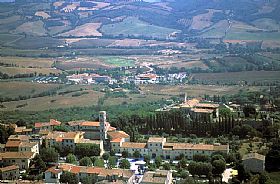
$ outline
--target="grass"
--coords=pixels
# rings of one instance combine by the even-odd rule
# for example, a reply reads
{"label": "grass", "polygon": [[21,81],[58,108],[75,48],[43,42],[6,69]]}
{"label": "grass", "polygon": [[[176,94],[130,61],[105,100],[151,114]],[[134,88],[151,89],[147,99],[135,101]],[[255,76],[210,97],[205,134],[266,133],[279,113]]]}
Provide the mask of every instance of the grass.
{"label": "grass", "polygon": [[279,184],[280,182],[280,171],[276,172],[272,172],[268,173],[268,175],[270,178],[270,180],[271,184]]}
{"label": "grass", "polygon": [[153,37],[162,38],[166,38],[169,34],[174,32],[178,32],[178,30],[174,29],[166,28],[153,25],[147,23],[138,19],[139,18],[133,17],[129,17],[118,23],[105,25],[101,27],[101,32],[105,34],[106,35],[115,35],[113,36],[123,35],[127,36],[129,35],[140,36]]}
{"label": "grass", "polygon": [[117,67],[133,66],[135,66],[135,60],[132,59],[128,59],[119,57],[102,57],[103,62],[108,65],[111,65]]}

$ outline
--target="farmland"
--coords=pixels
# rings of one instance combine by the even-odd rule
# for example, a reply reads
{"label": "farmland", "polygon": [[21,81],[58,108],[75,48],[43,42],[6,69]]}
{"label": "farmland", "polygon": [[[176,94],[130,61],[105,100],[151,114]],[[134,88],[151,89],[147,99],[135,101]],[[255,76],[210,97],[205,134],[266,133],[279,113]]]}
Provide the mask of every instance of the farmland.
{"label": "farmland", "polygon": [[115,67],[120,67],[131,66],[135,66],[135,61],[133,59],[129,59],[118,57],[101,57],[101,58],[105,64]]}
{"label": "farmland", "polygon": [[11,64],[13,64],[20,67],[24,67],[41,68],[49,68],[51,67],[53,63],[53,59],[49,58],[39,58],[21,57],[0,57],[0,63]]}
{"label": "farmland", "polygon": [[238,82],[242,81],[255,82],[264,82],[275,81],[279,81],[280,76],[280,72],[278,71],[248,71],[246,72],[236,72],[216,73],[204,73],[194,74],[193,77],[196,80],[214,82],[214,83],[219,82]]}
{"label": "farmland", "polygon": [[174,32],[178,32],[179,30],[172,29],[151,25],[138,19],[134,17],[129,17],[118,23],[105,25],[101,27],[101,32],[105,34],[106,35],[115,35],[113,36],[123,35],[127,36],[129,35],[142,36],[160,38],[164,38],[166,37],[170,34]]}
{"label": "farmland", "polygon": [[98,31],[99,27],[100,29],[101,23],[88,23],[80,26],[78,26],[73,30],[60,34],[59,36],[67,36],[65,37],[70,36],[79,37],[90,36],[94,36],[99,37],[103,35]]}

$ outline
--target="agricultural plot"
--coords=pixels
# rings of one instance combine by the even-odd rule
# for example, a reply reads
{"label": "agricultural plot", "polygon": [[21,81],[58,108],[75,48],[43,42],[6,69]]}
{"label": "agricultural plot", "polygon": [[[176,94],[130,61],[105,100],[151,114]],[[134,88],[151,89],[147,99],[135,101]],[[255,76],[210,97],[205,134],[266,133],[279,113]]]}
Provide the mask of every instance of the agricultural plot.
{"label": "agricultural plot", "polygon": [[110,45],[114,42],[114,40],[108,39],[89,38],[68,38],[70,39],[65,39],[67,43],[68,43],[74,48],[84,48],[101,47],[106,47]]}
{"label": "agricultural plot", "polygon": [[67,37],[68,36],[81,37],[92,36],[101,37],[102,35],[103,34],[98,31],[99,27],[100,29],[101,23],[86,23],[86,24],[79,26],[78,26],[74,29],[64,33],[63,33],[58,36],[63,36]]}
{"label": "agricultural plot", "polygon": [[104,25],[101,28],[101,32],[105,34],[106,35],[111,35],[115,36],[122,35],[127,36],[131,35],[136,36],[142,36],[160,38],[165,38],[169,35],[174,32],[180,32],[179,30],[162,27],[157,26],[149,24],[149,23],[142,21],[135,17],[128,17],[121,22],[112,24]]}
{"label": "agricultural plot", "polygon": [[98,101],[98,98],[102,97],[104,95],[103,93],[90,90],[87,91],[87,93],[77,97],[72,96],[75,92],[64,95],[47,96],[43,97],[33,98],[25,100],[16,101],[8,102],[4,102],[3,105],[7,108],[4,108],[0,109],[0,110],[5,111],[17,110],[28,111],[41,111],[45,110],[62,108],[77,107],[86,107],[94,105],[96,105]]}
{"label": "agricultural plot", "polygon": [[18,34],[24,33],[30,35],[39,36],[43,36],[47,35],[47,31],[45,30],[43,21],[39,20],[40,21],[28,22],[24,23],[16,28],[12,33],[18,33],[16,34],[20,33]]}
{"label": "agricultural plot", "polygon": [[14,41],[18,40],[24,36],[19,35],[7,34],[0,34],[0,45],[4,45],[10,43],[10,42],[14,42]]}
{"label": "agricultural plot", "polygon": [[246,72],[236,72],[216,73],[203,73],[193,74],[193,79],[201,81],[206,81],[215,83],[218,82],[224,83],[237,82],[243,81],[254,82],[264,82],[279,81],[280,76],[280,72],[278,71],[248,71]]}
{"label": "agricultural plot", "polygon": [[261,18],[263,19],[258,19],[254,21],[253,22],[253,23],[257,28],[269,30],[279,30],[280,28],[280,26],[275,20],[267,18]]}
{"label": "agricultural plot", "polygon": [[188,95],[188,96],[197,97],[201,97],[205,95],[205,94],[212,95],[218,95],[216,94],[223,95],[236,94],[241,89],[248,89],[248,87],[232,86],[226,86],[206,85],[144,85],[140,86],[140,87],[144,94],[163,95],[169,95],[170,97],[170,94],[175,95],[179,95],[185,93],[189,94]]}
{"label": "agricultural plot", "polygon": [[36,74],[34,73],[48,75],[53,74],[57,74],[61,73],[61,71],[57,69],[51,68],[29,68],[13,67],[6,67],[0,66],[0,72],[7,74],[10,76],[14,76],[18,74],[32,74],[30,73]]}
{"label": "agricultural plot", "polygon": [[239,22],[235,21],[236,22],[233,22],[231,27],[227,33],[225,39],[230,40],[275,40],[279,41],[280,39],[280,33],[278,32],[264,32],[263,30],[256,27]]}
{"label": "agricultural plot", "polygon": [[[57,84],[42,84],[29,82],[21,81],[1,81],[0,83],[0,87],[1,91],[0,92],[0,96],[4,97],[8,97],[13,98],[20,96],[18,95],[24,96],[33,95],[41,93],[45,91],[47,91],[52,90],[61,85]],[[20,90],[20,95],[19,93]]]}
{"label": "agricultural plot", "polygon": [[198,30],[202,30],[206,28],[211,26],[214,23],[211,20],[213,16],[214,12],[217,12],[217,10],[208,10],[208,12],[206,13],[194,16],[192,20],[192,24],[191,24],[189,29]]}
{"label": "agricultural plot", "polygon": [[115,67],[122,67],[131,66],[135,66],[135,60],[131,59],[124,58],[118,57],[101,57],[102,61],[107,65],[109,65]]}
{"label": "agricultural plot", "polygon": [[53,59],[49,58],[38,58],[20,57],[0,57],[0,63],[7,64],[11,64],[15,65],[19,67],[42,68],[51,68],[51,67],[53,63]]}
{"label": "agricultural plot", "polygon": [[201,37],[208,38],[221,38],[226,35],[225,34],[225,33],[229,26],[229,24],[227,20],[222,20],[212,26],[204,30],[201,36]]}

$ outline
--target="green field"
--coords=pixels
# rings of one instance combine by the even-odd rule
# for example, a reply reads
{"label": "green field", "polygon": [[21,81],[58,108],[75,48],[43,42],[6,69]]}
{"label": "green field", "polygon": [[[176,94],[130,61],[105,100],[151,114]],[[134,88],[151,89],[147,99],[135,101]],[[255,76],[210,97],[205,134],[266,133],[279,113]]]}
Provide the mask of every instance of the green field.
{"label": "green field", "polygon": [[127,35],[142,36],[160,38],[165,38],[170,34],[174,32],[180,32],[179,30],[162,27],[152,25],[146,22],[144,22],[135,17],[128,17],[121,22],[113,24],[110,24],[102,26],[101,31],[103,33],[106,35],[112,35],[116,36],[121,35],[129,36]]}
{"label": "green field", "polygon": [[135,60],[131,59],[122,58],[118,57],[102,57],[101,59],[103,60],[105,64],[110,65],[117,67],[135,66]]}
{"label": "green field", "polygon": [[246,72],[236,72],[216,73],[198,73],[193,75],[194,79],[204,81],[213,82],[215,83],[219,81],[220,82],[237,82],[241,81],[256,82],[260,82],[279,81],[280,76],[280,72],[278,71],[248,71]]}

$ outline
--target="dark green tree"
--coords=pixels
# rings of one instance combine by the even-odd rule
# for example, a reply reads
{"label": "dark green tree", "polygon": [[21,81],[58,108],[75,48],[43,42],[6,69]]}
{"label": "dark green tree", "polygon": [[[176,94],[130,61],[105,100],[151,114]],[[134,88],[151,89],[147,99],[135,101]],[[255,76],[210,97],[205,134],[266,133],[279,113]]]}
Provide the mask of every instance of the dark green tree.
{"label": "dark green tree", "polygon": [[92,166],[93,165],[91,159],[88,157],[84,157],[79,161],[79,165],[84,166]]}
{"label": "dark green tree", "polygon": [[120,166],[119,167],[123,169],[130,169],[130,162],[126,159],[122,159],[120,162]]}
{"label": "dark green tree", "polygon": [[53,148],[43,148],[42,150],[41,148],[40,154],[43,161],[48,163],[51,162],[57,162],[58,160],[58,155],[57,151]]}
{"label": "dark green tree", "polygon": [[66,158],[66,162],[68,163],[75,164],[77,161],[76,156],[72,154],[68,154]]}
{"label": "dark green tree", "polygon": [[65,172],[61,175],[60,180],[60,182],[63,183],[73,184],[77,184],[78,182],[78,177],[74,174],[69,172]]}

